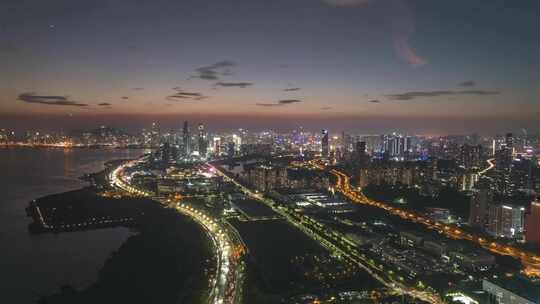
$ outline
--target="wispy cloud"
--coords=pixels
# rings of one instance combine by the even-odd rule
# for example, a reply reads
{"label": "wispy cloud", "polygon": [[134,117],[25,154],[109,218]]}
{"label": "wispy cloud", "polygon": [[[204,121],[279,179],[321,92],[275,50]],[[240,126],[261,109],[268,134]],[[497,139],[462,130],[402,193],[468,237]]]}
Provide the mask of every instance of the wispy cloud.
{"label": "wispy cloud", "polygon": [[321,107],[320,110],[327,111],[325,110],[330,110],[333,108],[328,106],[326,107]]}
{"label": "wispy cloud", "polygon": [[201,93],[193,92],[179,92],[176,94],[174,95],[178,95],[190,97],[199,97],[203,95]]}
{"label": "wispy cloud", "polygon": [[236,66],[235,62],[228,60],[224,60],[215,63],[211,65],[201,67],[196,69],[197,76],[196,74],[190,78],[196,78],[206,80],[218,80],[220,75],[229,75],[233,73],[229,68]]}
{"label": "wispy cloud", "polygon": [[425,59],[419,56],[410,44],[410,37],[412,33],[407,34],[397,35],[394,39],[394,46],[397,53],[399,57],[406,61],[411,65],[415,67],[422,66],[428,63]]}
{"label": "wispy cloud", "polygon": [[218,82],[214,85],[224,87],[234,87],[245,88],[254,85],[253,83],[249,82]]}
{"label": "wispy cloud", "polygon": [[23,101],[23,102],[39,104],[58,106],[68,106],[83,107],[87,107],[88,104],[76,102],[71,100],[66,96],[44,95],[37,95],[32,92],[26,92],[28,93],[23,93],[18,96],[17,100]]}
{"label": "wispy cloud", "polygon": [[[380,17],[389,25],[392,31],[392,38],[395,51],[398,57],[412,66],[415,67],[426,65],[428,61],[419,55],[413,47],[411,43],[411,38],[415,31],[415,25],[414,14],[411,10],[411,7],[404,1],[386,1],[384,15]],[[379,1],[377,0],[322,0],[322,2],[335,7],[354,7],[367,6],[368,3]]]}
{"label": "wispy cloud", "polygon": [[393,100],[398,100],[402,101],[411,100],[419,98],[432,97],[448,96],[459,95],[497,95],[502,93],[499,91],[475,90],[450,91],[448,90],[441,90],[439,91],[413,91],[402,93],[395,94],[391,94],[385,95],[389,98]]}
{"label": "wispy cloud", "polygon": [[475,81],[469,80],[467,81],[465,81],[458,84],[458,86],[465,87],[474,87],[476,85]]}
{"label": "wispy cloud", "polygon": [[282,106],[285,104],[273,103],[257,103],[254,105],[264,107],[275,107]]}
{"label": "wispy cloud", "polygon": [[177,93],[170,95],[165,98],[168,100],[178,100],[182,99],[197,100],[202,100],[208,98],[208,97],[201,93],[197,92],[193,92],[185,91],[178,87],[173,88],[176,92]]}
{"label": "wispy cloud", "polygon": [[301,90],[301,88],[295,87],[293,88],[287,88],[282,91],[284,91],[288,92],[293,91],[297,91]]}
{"label": "wispy cloud", "polygon": [[112,104],[110,103],[105,102],[97,104],[98,106],[105,107],[112,106]]}
{"label": "wispy cloud", "polygon": [[372,99],[367,101],[370,103],[380,103],[381,101],[376,99]]}
{"label": "wispy cloud", "polygon": [[144,88],[140,87],[136,87],[134,88],[133,89],[133,90],[138,91],[144,90]]}
{"label": "wispy cloud", "polygon": [[419,67],[428,64],[428,60],[419,55],[411,43],[412,38],[416,30],[415,18],[414,16],[413,7],[409,5],[406,1],[390,1],[386,9],[384,18],[392,30],[392,34],[394,49],[398,57],[413,67]]}
{"label": "wispy cloud", "polygon": [[499,91],[495,91],[477,90],[465,90],[457,92],[457,94],[474,95],[498,95],[502,93]]}
{"label": "wispy cloud", "polygon": [[128,96],[122,96],[121,99],[126,100],[130,99],[129,98]]}
{"label": "wispy cloud", "polygon": [[298,103],[302,102],[302,100],[296,99],[282,99],[284,100],[279,100],[275,103],[256,103],[255,105],[263,107],[276,107],[285,106],[291,104]]}
{"label": "wispy cloud", "polygon": [[191,99],[192,97],[179,94],[172,94],[174,95],[170,95],[166,97],[167,100],[182,99]]}
{"label": "wispy cloud", "polygon": [[302,100],[296,99],[286,99],[282,100],[279,100],[278,103],[280,104],[284,104],[282,105],[297,103],[302,102]]}

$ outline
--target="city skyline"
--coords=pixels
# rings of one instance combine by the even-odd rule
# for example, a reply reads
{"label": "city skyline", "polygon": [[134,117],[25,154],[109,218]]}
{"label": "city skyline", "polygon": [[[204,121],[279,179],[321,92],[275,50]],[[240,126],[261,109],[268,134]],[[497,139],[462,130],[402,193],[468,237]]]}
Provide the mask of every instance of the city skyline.
{"label": "city skyline", "polygon": [[5,0],[0,7],[0,207],[2,250],[0,284],[5,302],[52,304],[74,303],[323,304],[383,303],[540,304],[540,38],[540,2],[536,0],[439,0],[93,0]]}
{"label": "city skyline", "polygon": [[[122,114],[96,115],[75,115],[71,113],[34,116],[30,116],[23,114],[10,114],[2,118],[2,129],[14,131],[19,134],[30,131],[55,132],[69,133],[95,129],[99,127],[112,127],[133,134],[137,133],[141,130],[150,128],[153,123],[158,123],[165,131],[172,131],[182,129],[183,122],[187,120],[192,123],[204,122],[213,130],[219,132],[240,129],[248,129],[252,131],[259,131],[272,130],[278,132],[286,132],[298,129],[314,132],[318,131],[322,127],[328,128],[331,134],[339,134],[343,132],[351,132],[359,134],[382,134],[396,132],[405,134],[440,137],[451,135],[469,135],[476,134],[484,136],[503,135],[508,132],[519,134],[538,134],[535,123],[525,124],[517,118],[511,125],[501,125],[500,119],[459,119],[443,122],[438,117],[424,118],[409,118],[407,125],[393,117],[377,118],[341,117],[329,116],[324,118],[311,116],[301,119],[296,116],[275,117],[271,116],[241,115],[216,115],[202,114],[196,115],[168,114],[159,116],[149,115]],[[487,123],[482,127],[478,127],[478,122]]]}
{"label": "city skyline", "polygon": [[412,133],[435,134],[472,132],[493,133],[524,128],[534,132],[539,131],[535,121],[540,111],[536,70],[540,64],[536,55],[540,47],[536,15],[540,6],[532,0],[510,5],[500,1],[436,3],[432,1],[376,0],[366,1],[308,0],[292,2],[236,1],[232,3],[217,3],[201,1],[162,1],[158,4],[119,2],[113,7],[100,1],[87,4],[59,1],[53,4],[11,3],[2,12],[2,30],[0,90],[0,118],[6,125],[1,127],[71,129],[99,124],[136,129],[153,121],[163,121],[163,125],[180,125],[183,120],[204,121],[215,129],[236,128],[244,126],[264,128],[279,125],[289,129],[301,125],[311,129],[362,130],[369,132],[387,132],[398,128]]}

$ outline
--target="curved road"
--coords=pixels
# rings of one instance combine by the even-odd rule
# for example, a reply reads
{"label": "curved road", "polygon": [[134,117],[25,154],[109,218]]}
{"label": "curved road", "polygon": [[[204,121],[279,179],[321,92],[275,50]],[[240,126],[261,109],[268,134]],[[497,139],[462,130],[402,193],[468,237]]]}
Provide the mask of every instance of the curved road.
{"label": "curved road", "polygon": [[124,175],[125,169],[136,165],[139,161],[131,161],[123,164],[114,169],[110,175],[109,180],[112,186],[116,188],[131,194],[144,197],[149,197],[169,207],[174,207],[177,211],[190,217],[202,226],[212,242],[217,263],[216,272],[211,282],[212,287],[209,292],[208,304],[231,304],[240,303],[243,277],[244,266],[241,259],[245,249],[243,245],[230,230],[230,228],[219,221],[210,217],[192,206],[158,198],[153,193],[135,187],[131,185],[129,180]]}
{"label": "curved road", "polygon": [[488,167],[483,170],[477,173],[480,175],[483,175],[489,171],[495,168],[495,160],[494,158],[492,159],[487,159]]}

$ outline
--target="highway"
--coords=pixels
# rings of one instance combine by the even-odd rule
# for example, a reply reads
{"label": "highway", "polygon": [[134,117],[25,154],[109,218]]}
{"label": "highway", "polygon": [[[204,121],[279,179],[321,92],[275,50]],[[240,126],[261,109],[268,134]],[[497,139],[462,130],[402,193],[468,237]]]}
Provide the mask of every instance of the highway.
{"label": "highway", "polygon": [[191,217],[202,226],[203,226],[211,240],[215,249],[215,254],[218,266],[211,285],[213,286],[209,293],[210,303],[214,303],[218,304],[225,303],[238,303],[241,296],[240,292],[241,288],[238,282],[242,282],[244,266],[241,260],[244,251],[243,247],[231,239],[229,231],[217,220],[210,217],[194,207],[186,204],[176,203],[176,209],[180,212]]}
{"label": "highway", "polygon": [[346,259],[360,267],[385,286],[397,294],[401,295],[405,294],[424,301],[435,304],[439,304],[443,303],[439,295],[433,292],[416,288],[408,285],[404,283],[403,277],[393,277],[391,273],[387,272],[383,265],[378,264],[372,259],[357,250],[355,245],[353,244],[340,233],[331,229],[320,222],[308,216],[296,212],[292,209],[277,205],[273,200],[265,197],[260,193],[255,193],[234,179],[229,176],[218,168],[214,167],[215,171],[227,180],[232,182],[246,194],[253,198],[258,200],[270,207],[294,226],[316,241],[322,246],[331,252]]}
{"label": "highway", "polygon": [[177,211],[190,217],[196,222],[201,225],[211,241],[217,263],[216,272],[212,279],[207,303],[212,304],[235,304],[241,302],[243,275],[245,268],[242,257],[246,250],[238,235],[232,231],[230,226],[225,223],[211,217],[195,207],[169,199],[159,198],[152,193],[148,191],[134,187],[124,175],[125,169],[135,165],[139,162],[137,160],[127,162],[119,166],[112,171],[109,177],[111,185],[132,195],[151,198],[168,207],[175,208]]}
{"label": "highway", "polygon": [[[422,214],[412,211],[399,208],[383,202],[379,202],[368,198],[360,191],[354,190],[351,186],[350,181],[350,177],[344,173],[334,169],[328,171],[337,178],[335,189],[341,193],[349,199],[354,202],[379,208],[385,210],[391,214],[396,215],[406,220],[421,224],[427,227],[454,239],[465,240],[473,242],[494,253],[502,255],[511,256],[521,261],[524,266],[524,274],[531,276],[540,276],[540,256],[521,250],[521,249],[497,242],[488,240],[483,237],[466,232],[454,225],[449,225],[434,221]],[[325,170],[326,166],[318,160],[313,160],[308,163],[318,169]],[[491,167],[494,162],[489,162]]]}

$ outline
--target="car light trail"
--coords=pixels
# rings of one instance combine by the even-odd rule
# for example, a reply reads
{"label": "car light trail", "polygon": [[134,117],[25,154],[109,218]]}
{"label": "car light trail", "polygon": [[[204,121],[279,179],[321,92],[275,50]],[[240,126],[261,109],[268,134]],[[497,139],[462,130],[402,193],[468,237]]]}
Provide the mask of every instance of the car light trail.
{"label": "car light trail", "polygon": [[[231,232],[229,227],[190,205],[177,203],[174,206],[177,211],[190,217],[203,227],[206,233],[209,237],[212,243],[217,263],[215,276],[211,282],[212,287],[209,293],[208,304],[232,304],[239,303],[241,298],[240,292],[244,266],[241,259],[245,249],[243,244],[237,235]],[[151,198],[165,205],[170,206],[170,201],[157,198],[152,192],[134,187],[124,178],[125,170],[137,164],[137,161],[129,161],[119,166],[113,170],[109,176],[110,184],[114,187],[133,195]]]}
{"label": "car light trail", "polygon": [[483,170],[478,173],[479,175],[483,175],[489,171],[495,168],[495,159],[489,159],[487,160],[488,166],[487,168]]}

